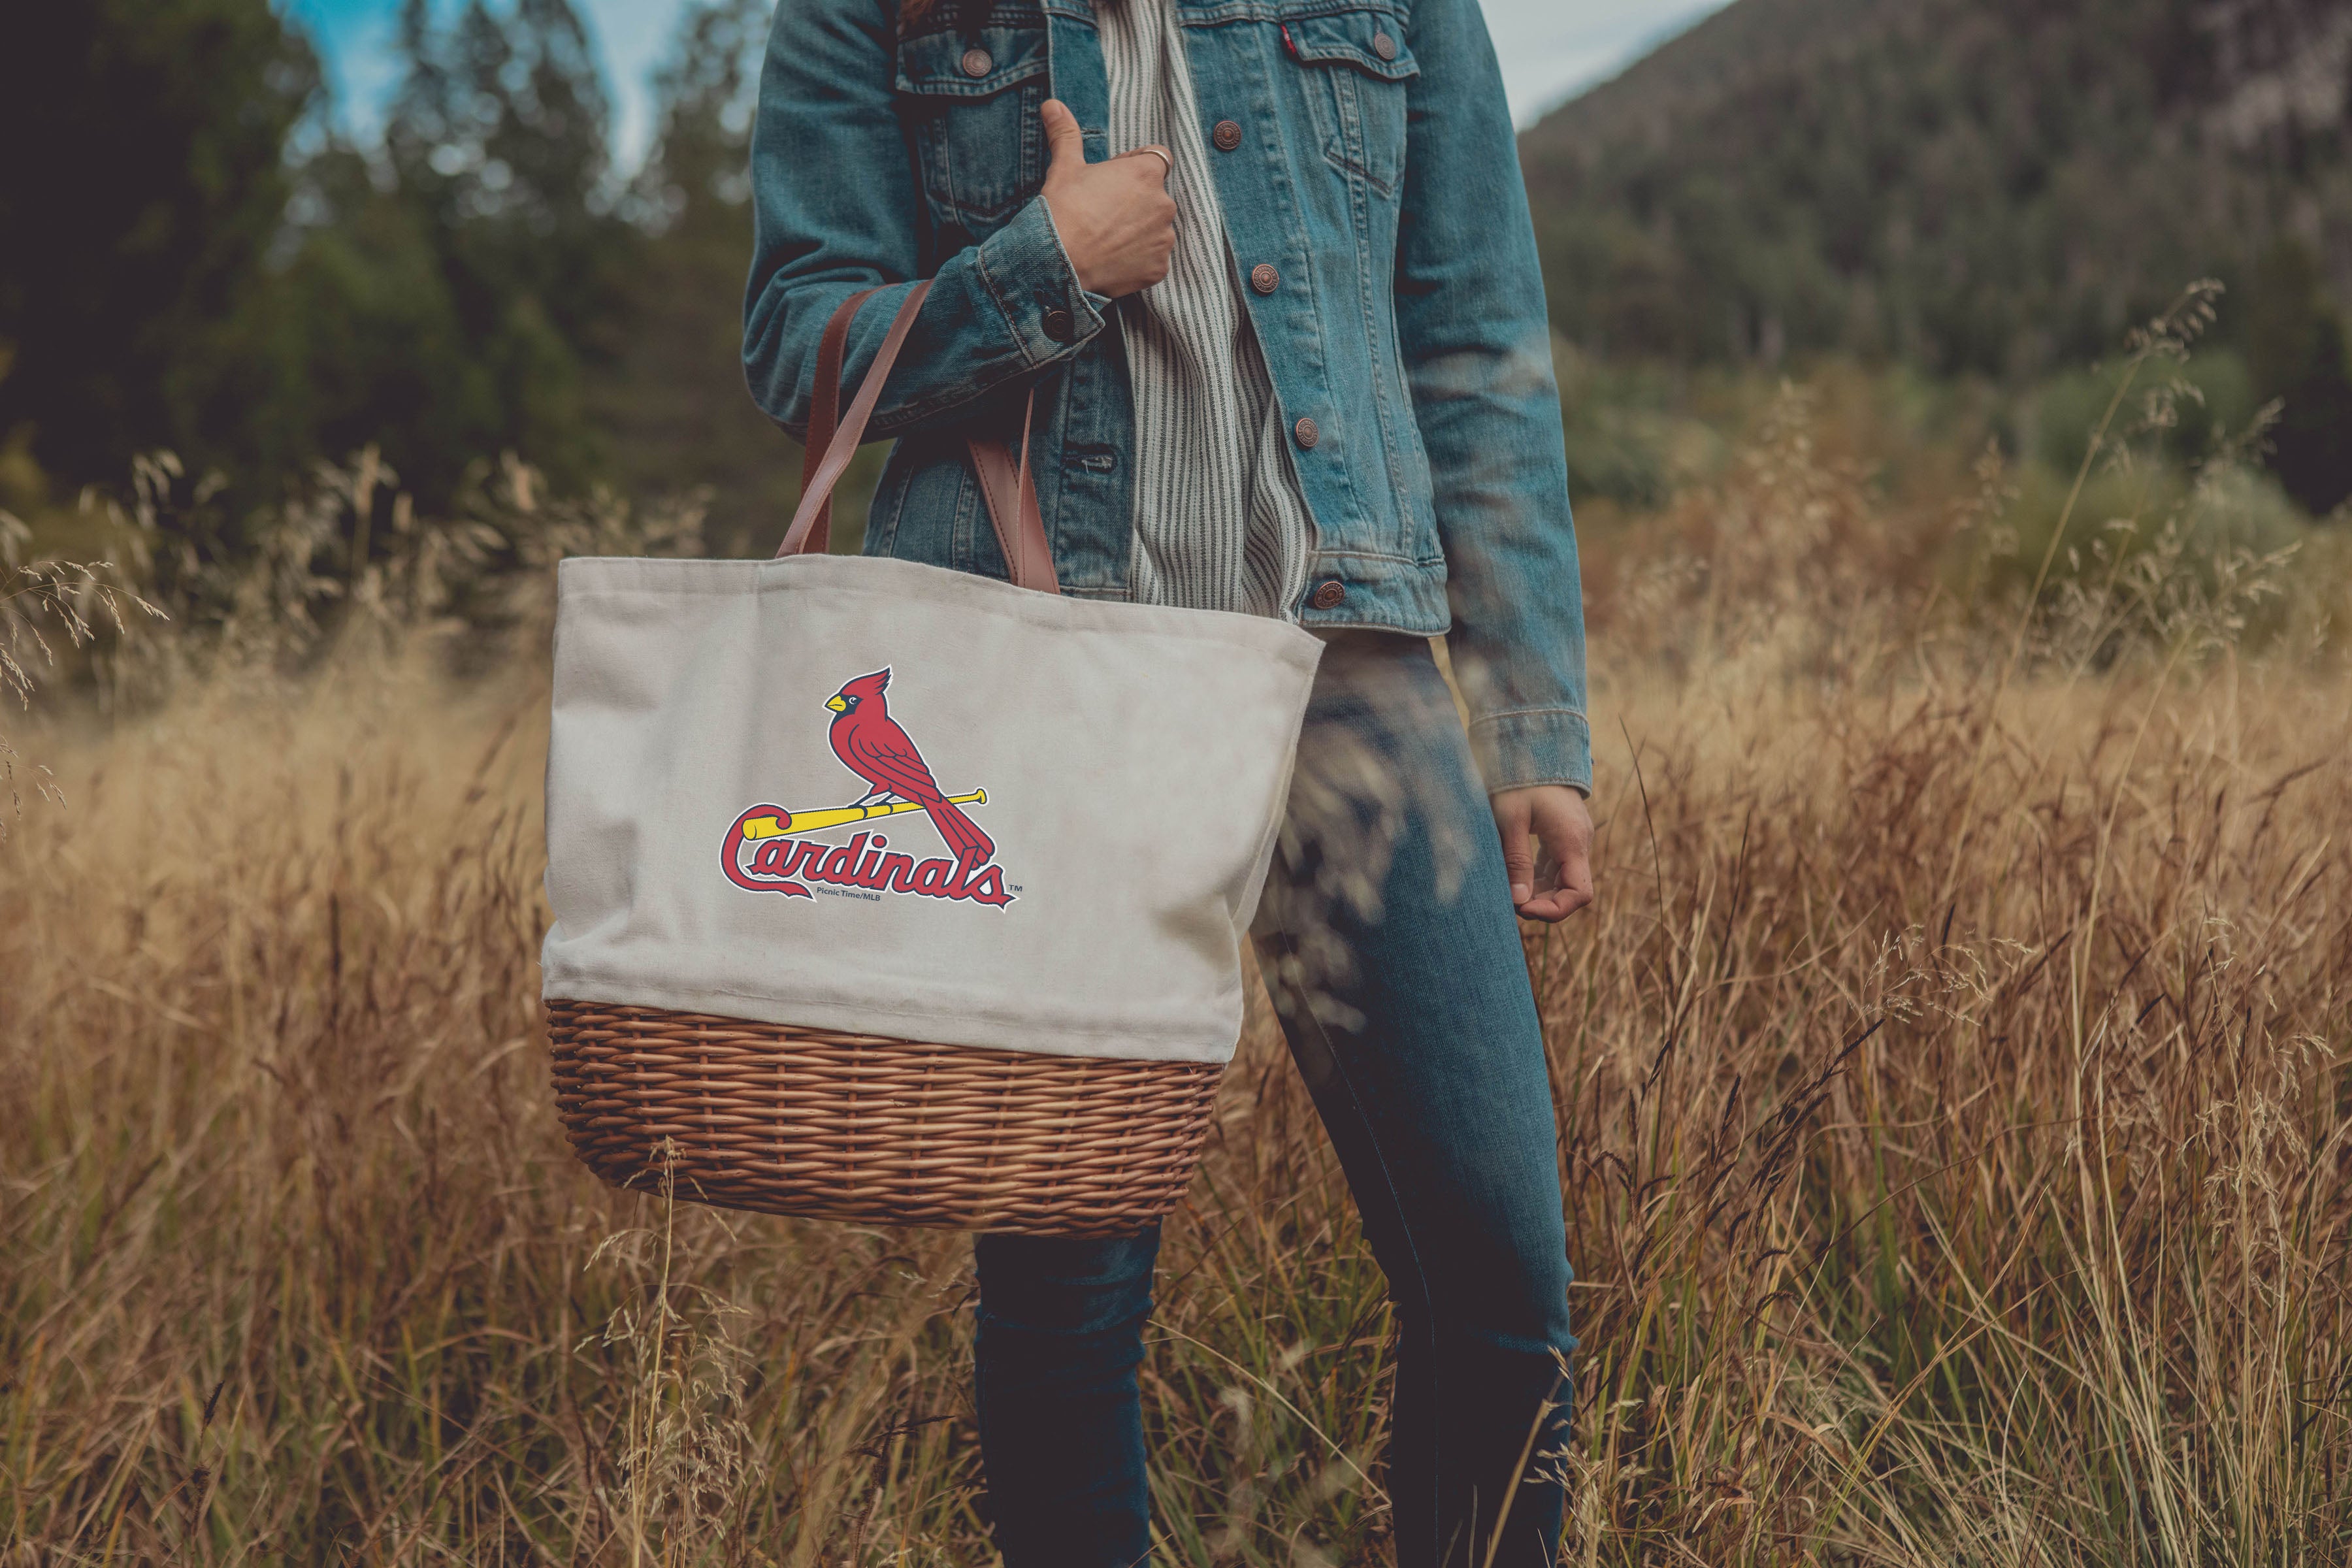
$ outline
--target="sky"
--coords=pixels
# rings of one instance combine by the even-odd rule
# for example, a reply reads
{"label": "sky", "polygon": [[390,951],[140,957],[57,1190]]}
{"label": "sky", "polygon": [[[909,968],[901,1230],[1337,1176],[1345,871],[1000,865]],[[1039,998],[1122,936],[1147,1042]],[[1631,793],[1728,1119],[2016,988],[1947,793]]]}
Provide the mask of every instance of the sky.
{"label": "sky", "polygon": [[[1656,42],[1718,8],[1726,0],[1481,0],[1500,58],[1515,118],[1524,126],[1582,87],[1605,79]],[[362,132],[374,123],[379,107],[396,79],[393,27],[399,0],[281,0],[285,9],[307,26],[324,47],[344,121]],[[635,167],[650,135],[650,79],[687,0],[577,0],[594,35],[615,100],[617,148],[624,167]],[[454,9],[455,0],[436,0],[441,10]]]}

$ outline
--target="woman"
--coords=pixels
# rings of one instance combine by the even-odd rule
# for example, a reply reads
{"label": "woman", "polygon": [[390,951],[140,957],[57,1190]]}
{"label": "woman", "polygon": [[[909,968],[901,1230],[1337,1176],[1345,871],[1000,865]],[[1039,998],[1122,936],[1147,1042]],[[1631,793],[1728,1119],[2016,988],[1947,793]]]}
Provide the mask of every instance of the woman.
{"label": "woman", "polygon": [[[1328,639],[1256,941],[1290,1047],[1339,1152],[1394,1297],[1402,1335],[1387,1482],[1401,1565],[1549,1563],[1561,1517],[1555,1454],[1564,1440],[1569,1271],[1543,1042],[1513,916],[1558,921],[1591,900],[1581,608],[1540,276],[1502,83],[1474,0],[782,0],[763,74],[753,156],[758,228],[744,350],[753,395],[788,430],[806,430],[820,333],[843,298],[876,285],[936,279],[870,426],[898,438],[867,521],[865,550],[997,576],[1007,572],[964,449],[969,434],[1008,435],[1034,388],[1039,501],[1066,593],[1287,616]],[[997,1541],[1011,1567],[1129,1568],[1150,1550],[1137,1374],[1158,1232],[1118,1242],[984,1236],[979,1242],[978,1414]],[[890,320],[898,289],[857,317],[844,376],[856,385]],[[1443,633],[1471,714],[1466,737],[1426,639]]]}

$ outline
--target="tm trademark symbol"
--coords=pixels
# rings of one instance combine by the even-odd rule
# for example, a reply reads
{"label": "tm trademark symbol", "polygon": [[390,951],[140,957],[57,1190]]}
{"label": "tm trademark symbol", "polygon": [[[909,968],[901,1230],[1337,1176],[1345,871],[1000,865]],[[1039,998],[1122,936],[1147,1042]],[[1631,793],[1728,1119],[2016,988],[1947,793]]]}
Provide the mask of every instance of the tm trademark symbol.
{"label": "tm trademark symbol", "polygon": [[1008,884],[1007,886],[1012,892],[1018,894],[1024,890],[1024,886],[1020,884]]}

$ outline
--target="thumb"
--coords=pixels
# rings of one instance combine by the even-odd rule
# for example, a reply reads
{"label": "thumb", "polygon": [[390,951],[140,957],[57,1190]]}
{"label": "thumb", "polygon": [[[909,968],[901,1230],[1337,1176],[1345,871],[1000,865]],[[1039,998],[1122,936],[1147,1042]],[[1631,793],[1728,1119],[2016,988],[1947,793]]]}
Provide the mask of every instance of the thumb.
{"label": "thumb", "polygon": [[1497,801],[1496,813],[1511,899],[1514,907],[1524,905],[1533,897],[1535,852],[1529,831],[1530,812],[1525,800]]}
{"label": "thumb", "polygon": [[1041,120],[1047,141],[1050,164],[1055,171],[1066,165],[1083,166],[1086,162],[1082,132],[1073,113],[1059,100],[1048,100],[1041,107]]}

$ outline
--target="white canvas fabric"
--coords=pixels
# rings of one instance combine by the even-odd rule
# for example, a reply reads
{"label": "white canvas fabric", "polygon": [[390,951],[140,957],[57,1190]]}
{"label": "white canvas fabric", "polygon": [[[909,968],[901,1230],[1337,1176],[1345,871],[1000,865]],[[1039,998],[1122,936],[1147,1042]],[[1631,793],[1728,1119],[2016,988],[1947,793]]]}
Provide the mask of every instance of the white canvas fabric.
{"label": "white canvas fabric", "polygon": [[[803,554],[767,563],[576,558],[561,565],[546,823],[552,925],[543,945],[543,994],[967,1046],[1118,1058],[1223,1062],[1234,1051],[1243,1016],[1240,950],[1265,876],[1321,643],[1292,625],[1235,614],[1072,599],[905,561]],[[828,817],[865,800],[889,814],[851,822]],[[981,795],[936,814],[919,803]]]}

